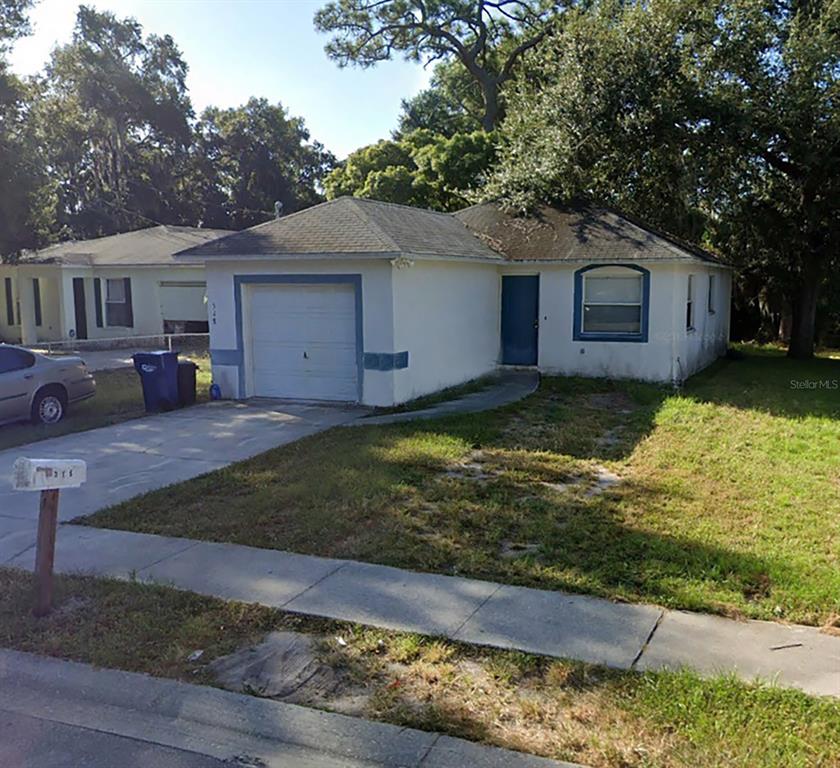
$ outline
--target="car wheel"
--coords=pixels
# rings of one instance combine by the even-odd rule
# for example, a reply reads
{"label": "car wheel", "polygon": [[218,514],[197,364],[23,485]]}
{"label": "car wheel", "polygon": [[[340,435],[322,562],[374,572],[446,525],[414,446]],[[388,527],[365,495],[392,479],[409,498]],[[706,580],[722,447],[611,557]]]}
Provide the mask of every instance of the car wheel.
{"label": "car wheel", "polygon": [[33,404],[32,413],[32,419],[35,423],[48,425],[57,423],[61,421],[65,414],[66,406],[66,399],[60,391],[52,390],[46,390],[37,394]]}

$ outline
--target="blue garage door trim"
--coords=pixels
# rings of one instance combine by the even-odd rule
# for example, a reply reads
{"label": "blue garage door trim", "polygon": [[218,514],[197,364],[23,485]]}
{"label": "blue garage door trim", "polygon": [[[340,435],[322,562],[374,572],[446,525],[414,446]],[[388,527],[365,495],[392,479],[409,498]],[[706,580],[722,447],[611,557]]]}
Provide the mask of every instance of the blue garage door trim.
{"label": "blue garage door trim", "polygon": [[[236,335],[238,358],[239,398],[246,397],[245,380],[244,348],[242,301],[242,285],[254,284],[259,285],[282,284],[347,284],[353,285],[355,297],[355,324],[358,403],[363,401],[364,356],[363,337],[363,317],[362,278],[360,274],[279,274],[260,274],[256,275],[234,275],[234,292]],[[222,357],[227,357],[226,350],[216,350],[217,358],[222,352]]]}
{"label": "blue garage door trim", "polygon": [[[650,291],[650,271],[638,265],[618,263],[595,264],[584,267],[575,272],[574,279],[573,341],[598,341],[644,343],[648,341]],[[583,276],[588,271],[607,267],[619,267],[634,270],[642,274],[642,307],[640,333],[636,334],[623,334],[594,332],[583,332],[582,327]]]}

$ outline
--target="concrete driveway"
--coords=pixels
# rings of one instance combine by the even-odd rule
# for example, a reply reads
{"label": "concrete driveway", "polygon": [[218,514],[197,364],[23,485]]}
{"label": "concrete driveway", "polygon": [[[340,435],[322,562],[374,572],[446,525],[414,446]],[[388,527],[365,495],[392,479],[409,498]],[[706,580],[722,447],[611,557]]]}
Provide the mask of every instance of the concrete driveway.
{"label": "concrete driveway", "polygon": [[0,536],[33,529],[38,512],[38,494],[11,491],[12,465],[16,458],[82,458],[88,465],[88,482],[79,489],[66,490],[61,493],[59,516],[63,521],[104,508],[143,493],[194,477],[362,416],[366,411],[360,408],[263,402],[255,403],[215,402],[165,414],[161,414],[0,451]]}

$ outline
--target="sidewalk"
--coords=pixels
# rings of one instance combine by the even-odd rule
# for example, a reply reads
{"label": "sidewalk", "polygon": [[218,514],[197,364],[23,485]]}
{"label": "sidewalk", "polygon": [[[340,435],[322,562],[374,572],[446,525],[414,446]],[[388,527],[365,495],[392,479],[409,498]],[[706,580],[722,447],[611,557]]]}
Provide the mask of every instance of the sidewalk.
{"label": "sidewalk", "polygon": [[242,768],[458,768],[576,768],[568,764],[480,745],[438,734],[393,726],[201,686],[10,651],[0,651],[0,765],[47,768],[83,765],[89,768],[200,768],[235,766]]}
{"label": "sidewalk", "polygon": [[[285,610],[508,649],[603,664],[620,669],[656,669],[688,666],[704,674],[733,671],[745,679],[764,678],[817,695],[840,696],[840,637],[824,634],[815,628],[756,621],[739,622],[709,615],[663,610],[654,606],[616,603],[597,598],[503,585],[471,579],[413,572],[390,567],[239,546],[63,524],[58,531],[56,569],[64,573],[82,572],[111,577],[153,581],[211,596],[259,603]],[[34,529],[31,525],[0,538],[0,565],[32,569],[34,562]]]}

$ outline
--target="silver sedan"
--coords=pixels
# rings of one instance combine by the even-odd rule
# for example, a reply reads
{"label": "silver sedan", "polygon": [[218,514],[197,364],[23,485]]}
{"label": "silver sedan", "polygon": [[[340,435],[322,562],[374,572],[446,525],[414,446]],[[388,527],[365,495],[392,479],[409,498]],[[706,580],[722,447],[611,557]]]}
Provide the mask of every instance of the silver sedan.
{"label": "silver sedan", "polygon": [[29,419],[38,424],[53,424],[59,422],[65,415],[68,405],[92,397],[96,391],[96,382],[80,357],[48,357],[17,346],[0,344],[0,424]]}

